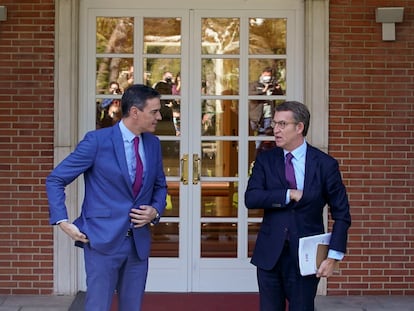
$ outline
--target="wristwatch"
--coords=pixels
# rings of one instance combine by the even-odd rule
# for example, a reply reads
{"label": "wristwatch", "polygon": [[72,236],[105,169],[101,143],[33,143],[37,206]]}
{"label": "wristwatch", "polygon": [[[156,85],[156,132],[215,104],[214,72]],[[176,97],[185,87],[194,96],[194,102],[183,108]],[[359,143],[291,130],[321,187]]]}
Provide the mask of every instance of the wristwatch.
{"label": "wristwatch", "polygon": [[160,213],[159,215],[158,210],[155,217],[151,222],[151,224],[152,224],[154,225],[159,223],[160,219]]}

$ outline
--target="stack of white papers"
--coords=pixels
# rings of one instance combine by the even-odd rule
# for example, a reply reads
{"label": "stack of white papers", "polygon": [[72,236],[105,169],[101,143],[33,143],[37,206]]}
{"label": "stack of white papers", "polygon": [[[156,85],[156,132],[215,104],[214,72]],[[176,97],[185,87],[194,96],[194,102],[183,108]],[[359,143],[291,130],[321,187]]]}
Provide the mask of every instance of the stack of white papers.
{"label": "stack of white papers", "polygon": [[[299,239],[299,249],[298,251],[300,272],[302,276],[310,275],[316,273],[321,261],[326,258],[329,244],[331,236],[331,233],[322,234],[305,237]],[[319,257],[318,254],[318,245],[322,245],[326,247],[319,247]]]}

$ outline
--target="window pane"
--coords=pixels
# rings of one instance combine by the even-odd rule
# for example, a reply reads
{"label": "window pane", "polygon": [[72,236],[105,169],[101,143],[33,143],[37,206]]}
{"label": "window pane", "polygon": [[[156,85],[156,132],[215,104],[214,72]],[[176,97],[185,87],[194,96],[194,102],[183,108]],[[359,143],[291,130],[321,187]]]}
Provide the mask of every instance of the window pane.
{"label": "window pane", "polygon": [[237,18],[202,18],[202,36],[201,34],[202,41],[202,54],[240,54],[240,20]]}
{"label": "window pane", "polygon": [[108,127],[113,125],[120,120],[122,116],[120,95],[114,95],[108,98],[100,99],[96,99],[96,129]]}
{"label": "window pane", "polygon": [[248,257],[252,257],[253,251],[256,243],[257,235],[259,231],[260,225],[260,223],[248,223]]}
{"label": "window pane", "polygon": [[238,160],[238,141],[210,141],[204,140],[201,144],[202,150],[201,173],[202,177],[233,177],[237,176]]}
{"label": "window pane", "polygon": [[250,18],[249,23],[249,54],[267,54],[271,55],[273,54],[277,55],[286,54],[286,45],[287,23],[287,19],[283,18]]}
{"label": "window pane", "polygon": [[169,81],[169,88],[161,89],[161,94],[171,95],[173,93],[172,88],[173,85],[176,84],[177,76],[180,76],[181,66],[181,60],[178,58],[143,58],[144,74],[146,78],[146,83],[154,88],[159,81],[164,81],[168,77],[172,77],[171,81]]}
{"label": "window pane", "polygon": [[149,54],[180,54],[181,50],[181,18],[144,18],[144,53]]}
{"label": "window pane", "polygon": [[202,95],[229,95],[230,92],[233,96],[234,95],[239,93],[239,59],[202,59],[202,75],[201,80],[203,81],[201,87]]}
{"label": "window pane", "polygon": [[237,192],[238,190],[236,182],[227,182],[222,181],[218,182],[201,182],[201,192],[202,196],[201,201],[201,213],[202,217],[237,217],[237,209],[238,197]]}
{"label": "window pane", "polygon": [[264,211],[263,209],[257,209],[252,210],[248,210],[248,217],[263,217]]}
{"label": "window pane", "polygon": [[237,223],[201,223],[201,257],[204,258],[208,257],[233,258],[237,257]]}
{"label": "window pane", "polygon": [[249,162],[247,165],[247,169],[248,169],[250,173],[255,160],[258,154],[263,151],[266,150],[273,148],[276,146],[274,138],[262,137],[258,137],[256,141],[249,141],[248,147],[249,149],[248,154],[249,152]]}
{"label": "window pane", "polygon": [[201,104],[202,105],[201,126],[201,135],[206,136],[237,136],[239,131],[238,126],[238,109],[239,104],[238,100],[228,99],[230,100],[203,100]]}
{"label": "window pane", "polygon": [[157,128],[155,134],[158,135],[179,136],[181,132],[180,126],[181,96],[181,82],[180,71],[181,61],[177,58],[144,58],[144,73],[146,80],[146,84],[153,87],[162,95],[161,100],[161,111],[162,120],[158,122]]}
{"label": "window pane", "polygon": [[166,177],[167,176],[173,176],[177,177],[180,176],[180,161],[179,157],[180,145],[180,141],[176,140],[174,141],[161,141],[161,145],[163,157],[163,165]]}
{"label": "window pane", "polygon": [[96,17],[96,53],[101,54],[112,54],[133,53],[133,40],[134,18],[130,17]]}
{"label": "window pane", "polygon": [[168,192],[166,200],[166,207],[162,216],[164,220],[167,217],[179,217],[179,205],[180,201],[179,192],[179,182],[177,181],[167,181],[168,187]]}
{"label": "window pane", "polygon": [[152,243],[150,257],[179,257],[179,224],[170,222],[161,222],[155,226],[151,227],[152,239]]}
{"label": "window pane", "polygon": [[122,94],[125,89],[134,81],[129,79],[133,76],[133,58],[105,57],[100,58],[96,58],[96,94],[114,94],[111,88],[113,82],[117,83],[119,87],[119,92],[116,94]]}
{"label": "window pane", "polygon": [[[286,92],[286,60],[282,59],[249,59],[249,95],[284,95]],[[270,76],[270,80],[268,81],[263,78],[267,75]]]}

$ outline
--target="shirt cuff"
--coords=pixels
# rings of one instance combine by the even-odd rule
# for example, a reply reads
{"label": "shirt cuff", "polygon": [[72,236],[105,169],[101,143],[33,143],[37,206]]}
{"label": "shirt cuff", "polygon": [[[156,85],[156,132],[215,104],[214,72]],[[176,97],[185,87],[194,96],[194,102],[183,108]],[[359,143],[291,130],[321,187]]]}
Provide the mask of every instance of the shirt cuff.
{"label": "shirt cuff", "polygon": [[329,249],[328,254],[328,256],[326,257],[333,259],[341,261],[344,257],[345,254],[341,252],[335,250]]}
{"label": "shirt cuff", "polygon": [[291,201],[290,198],[290,189],[287,189],[285,201],[285,204],[287,204]]}

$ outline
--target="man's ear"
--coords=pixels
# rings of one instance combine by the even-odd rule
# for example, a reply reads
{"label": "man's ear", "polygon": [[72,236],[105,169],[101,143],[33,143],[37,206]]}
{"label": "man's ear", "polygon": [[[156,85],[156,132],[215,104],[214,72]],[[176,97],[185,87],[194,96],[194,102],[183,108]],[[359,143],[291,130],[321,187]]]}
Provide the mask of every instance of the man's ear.
{"label": "man's ear", "polygon": [[130,116],[131,116],[135,119],[139,118],[138,117],[139,110],[136,106],[132,106],[130,109]]}
{"label": "man's ear", "polygon": [[296,125],[298,133],[303,133],[304,129],[304,123],[302,122],[300,122]]}

